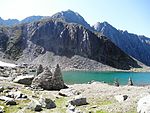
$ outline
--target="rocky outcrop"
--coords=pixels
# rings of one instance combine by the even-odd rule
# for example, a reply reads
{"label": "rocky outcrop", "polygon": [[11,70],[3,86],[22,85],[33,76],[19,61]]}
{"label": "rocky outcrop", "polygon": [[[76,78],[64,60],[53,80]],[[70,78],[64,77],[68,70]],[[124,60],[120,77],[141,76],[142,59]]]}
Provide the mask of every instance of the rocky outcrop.
{"label": "rocky outcrop", "polygon": [[137,104],[137,113],[150,113],[150,95],[149,95],[147,96],[146,96],[140,99]]}
{"label": "rocky outcrop", "polygon": [[53,75],[52,72],[48,69],[50,68],[47,68],[40,74],[34,78],[32,82],[31,87],[36,88],[42,88],[46,90],[59,90],[65,88],[64,82],[62,76],[61,71],[59,65],[57,65],[55,70]]}

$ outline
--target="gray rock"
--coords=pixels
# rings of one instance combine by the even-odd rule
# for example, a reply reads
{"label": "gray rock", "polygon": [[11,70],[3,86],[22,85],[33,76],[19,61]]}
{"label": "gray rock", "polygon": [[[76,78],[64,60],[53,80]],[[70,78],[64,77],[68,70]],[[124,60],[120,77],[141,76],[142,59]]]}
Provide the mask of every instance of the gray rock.
{"label": "gray rock", "polygon": [[74,96],[76,97],[68,101],[68,104],[70,104],[74,106],[79,106],[88,104],[87,103],[86,98],[84,97],[81,96],[83,95],[77,95],[79,96]]}
{"label": "gray rock", "polygon": [[3,92],[4,91],[4,87],[2,86],[0,86],[0,92]]}
{"label": "gray rock", "polygon": [[4,113],[4,106],[0,106],[0,113]]}
{"label": "gray rock", "polygon": [[17,99],[26,98],[28,97],[20,92],[22,91],[12,91],[10,92],[9,92],[5,95],[8,97]]}
{"label": "gray rock", "polygon": [[149,95],[147,96],[146,96],[140,99],[137,104],[137,113],[150,113],[150,95]]}
{"label": "gray rock", "polygon": [[65,88],[65,86],[62,75],[61,70],[59,65],[57,63],[57,65],[54,72],[52,79],[53,83],[52,86],[53,84],[53,89],[59,90]]}
{"label": "gray rock", "polygon": [[119,83],[117,78],[114,82],[114,86],[115,86],[119,87]]}
{"label": "gray rock", "polygon": [[51,109],[56,107],[56,104],[49,98],[45,98],[43,97],[39,99],[39,103],[41,104],[43,108]]}
{"label": "gray rock", "polygon": [[128,86],[133,86],[133,82],[131,78],[129,76],[128,82]]}
{"label": "gray rock", "polygon": [[22,75],[20,76],[16,76],[18,77],[14,79],[13,82],[27,85],[31,85],[33,78],[34,80],[34,75],[28,75],[24,76]]}
{"label": "gray rock", "polygon": [[32,82],[31,87],[36,88],[34,89],[41,88],[42,88],[46,90],[49,90],[53,88],[52,85],[52,75],[53,77],[52,72],[47,68],[49,67],[46,67],[43,72],[34,78]]}
{"label": "gray rock", "polygon": [[67,108],[66,113],[84,113],[80,111],[81,110],[76,109],[76,107],[70,104],[69,104]]}
{"label": "gray rock", "polygon": [[39,103],[40,102],[34,99],[31,99],[33,100],[29,103],[28,108],[34,111],[41,111],[42,109],[42,105]]}
{"label": "gray rock", "polygon": [[16,100],[8,100],[4,102],[7,104],[5,105],[16,105],[18,104],[14,101]]}
{"label": "gray rock", "polygon": [[36,89],[40,87],[41,88],[45,89],[46,90],[59,90],[63,88],[65,88],[64,82],[62,76],[61,71],[59,67],[59,66],[58,64],[55,70],[53,75],[52,72],[47,68],[40,74],[33,79],[31,86],[32,87]]}
{"label": "gray rock", "polygon": [[17,104],[13,98],[8,97],[4,96],[0,96],[0,100],[5,101],[6,105],[16,105]]}
{"label": "gray rock", "polygon": [[67,88],[69,89],[62,89],[59,91],[59,95],[68,97],[71,96],[79,95],[80,93],[80,92],[72,88]]}
{"label": "gray rock", "polygon": [[42,70],[44,70],[42,65],[39,65],[39,67],[37,69],[36,75],[38,75],[44,71]]}
{"label": "gray rock", "polygon": [[0,96],[0,100],[4,101],[13,100],[12,98],[4,96]]}
{"label": "gray rock", "polygon": [[122,102],[126,100],[127,100],[128,96],[126,95],[116,95],[115,98],[118,102]]}

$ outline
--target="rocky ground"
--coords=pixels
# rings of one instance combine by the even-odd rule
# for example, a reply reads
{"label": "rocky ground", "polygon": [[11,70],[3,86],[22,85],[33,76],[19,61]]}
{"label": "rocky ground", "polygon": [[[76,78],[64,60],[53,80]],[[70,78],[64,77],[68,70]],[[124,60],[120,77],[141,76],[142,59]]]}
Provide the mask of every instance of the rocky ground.
{"label": "rocky ground", "polygon": [[[139,113],[149,113],[149,109],[147,110],[148,112],[145,112],[150,106],[147,101],[148,98],[150,101],[150,86],[119,86],[120,87],[109,85],[104,83],[96,82],[92,82],[88,84],[83,84],[65,85],[61,73],[61,69],[58,64],[54,69],[50,70],[50,67],[44,67],[41,65],[37,66],[33,65],[28,65],[24,64],[19,66],[13,67],[5,67],[1,66],[0,69],[0,113],[33,113],[37,112],[42,113],[137,113],[137,109],[137,106],[141,111],[141,109],[145,110],[144,112],[138,112]],[[142,100],[140,99],[146,96],[149,96]],[[137,69],[135,70],[129,70],[132,71],[141,71]],[[144,105],[148,104],[147,108]],[[130,80],[129,85],[132,83]],[[141,100],[140,104],[137,103]]]}
{"label": "rocky ground", "polygon": [[90,84],[81,84],[69,85],[70,90],[66,89],[64,90],[66,91],[62,91],[62,94],[59,94],[59,91],[51,91],[41,90],[43,91],[37,90],[33,90],[25,85],[18,84],[16,83],[10,82],[9,83],[7,79],[1,79],[0,82],[0,86],[4,88],[5,89],[1,90],[0,96],[4,96],[8,94],[8,92],[13,92],[21,91],[22,94],[27,96],[27,98],[23,98],[17,99],[15,100],[16,104],[17,105],[6,105],[6,103],[0,99],[0,106],[5,112],[6,113],[33,113],[37,112],[33,110],[28,108],[28,107],[33,99],[39,100],[42,97],[51,99],[56,105],[56,108],[49,109],[43,108],[42,109],[41,113],[67,113],[67,109],[69,108],[65,105],[67,105],[69,100],[73,98],[77,95],[81,95],[85,98],[86,98],[87,105],[76,106],[75,109],[80,111],[84,113],[136,113],[137,105],[138,100],[144,96],[149,95],[150,93],[150,86],[143,86],[139,87],[135,86],[119,86],[119,87],[107,85],[107,84],[96,82],[94,82]]}

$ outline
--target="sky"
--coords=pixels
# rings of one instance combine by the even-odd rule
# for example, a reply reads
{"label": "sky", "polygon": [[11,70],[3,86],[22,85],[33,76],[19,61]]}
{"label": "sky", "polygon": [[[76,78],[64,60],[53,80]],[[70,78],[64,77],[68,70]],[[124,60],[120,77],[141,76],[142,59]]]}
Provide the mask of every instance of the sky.
{"label": "sky", "polygon": [[7,18],[23,20],[26,17],[34,15],[49,16],[61,11],[65,11],[69,9],[79,13],[79,14],[83,16],[86,21],[91,25],[95,24],[97,22],[102,22],[106,21],[116,28],[122,30],[126,30],[131,33],[134,33],[140,35],[144,35],[150,38],[150,0],[0,0],[0,17],[4,19],[9,19]]}

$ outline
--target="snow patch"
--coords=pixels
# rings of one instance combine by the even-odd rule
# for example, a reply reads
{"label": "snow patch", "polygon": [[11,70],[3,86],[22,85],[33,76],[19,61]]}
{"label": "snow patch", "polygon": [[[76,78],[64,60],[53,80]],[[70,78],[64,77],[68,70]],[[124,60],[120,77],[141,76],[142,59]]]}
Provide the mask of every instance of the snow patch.
{"label": "snow patch", "polygon": [[9,67],[16,67],[18,65],[13,64],[0,61],[0,66]]}

